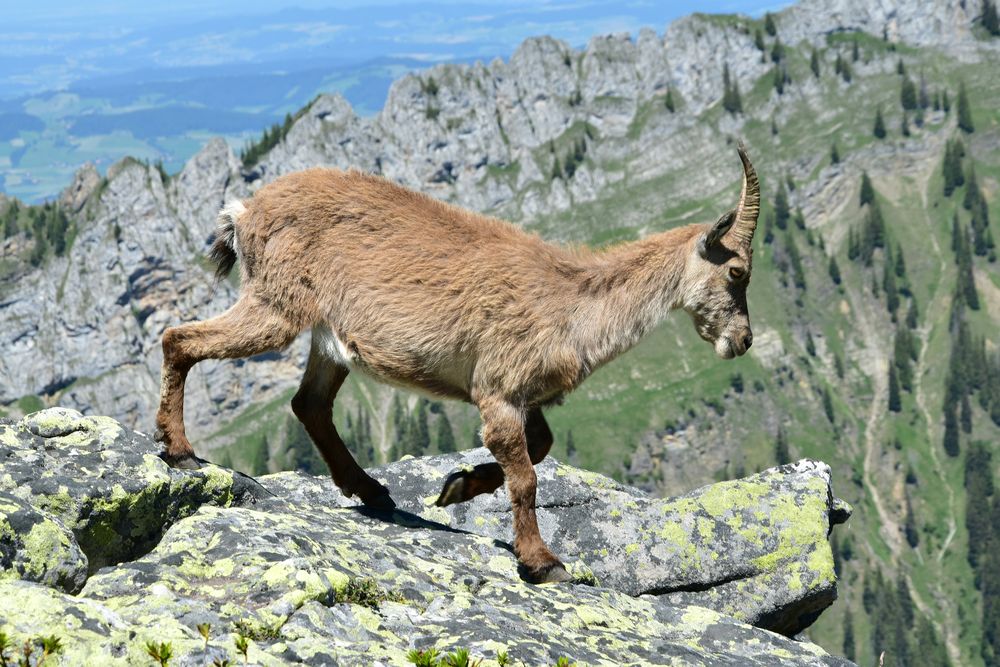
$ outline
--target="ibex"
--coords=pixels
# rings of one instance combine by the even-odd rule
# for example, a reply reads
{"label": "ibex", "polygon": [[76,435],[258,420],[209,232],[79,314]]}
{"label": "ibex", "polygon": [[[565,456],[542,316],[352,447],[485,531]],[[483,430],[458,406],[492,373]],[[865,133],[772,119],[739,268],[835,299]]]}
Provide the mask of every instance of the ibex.
{"label": "ibex", "polygon": [[436,502],[444,506],[497,490],[505,480],[514,515],[514,548],[525,578],[533,582],[566,581],[569,573],[540,537],[535,515],[536,475],[533,466],[545,457],[554,441],[541,409],[560,400],[594,371],[634,345],[673,309],[682,308],[691,315],[698,334],[724,359],[744,354],[753,342],[745,296],[751,272],[751,244],[759,211],[759,184],[742,144],[743,183],[737,206],[712,224],[689,225],[596,252],[551,245],[507,222],[455,207],[367,173],[317,168],[283,176],[242,202],[224,207],[211,254],[223,278],[239,259],[242,294],[231,308],[217,317],[166,329],[164,333],[161,400],[156,422],[165,460],[178,468],[200,465],[183,429],[183,393],[187,371],[202,359],[247,357],[288,346],[304,329],[312,328],[311,346],[304,377],[290,405],[320,451],[340,491],[374,508],[394,508],[387,490],[356,463],[332,423],[332,403],[350,370],[356,370],[393,385],[475,404],[482,417],[482,441],[497,461],[450,475]]}

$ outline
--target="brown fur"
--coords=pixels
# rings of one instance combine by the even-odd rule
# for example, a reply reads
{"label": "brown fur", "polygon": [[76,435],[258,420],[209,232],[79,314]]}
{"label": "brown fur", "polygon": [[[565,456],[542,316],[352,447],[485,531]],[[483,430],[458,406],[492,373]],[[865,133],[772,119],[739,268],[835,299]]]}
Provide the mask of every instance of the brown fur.
{"label": "brown fur", "polygon": [[535,464],[545,457],[553,439],[540,409],[576,388],[593,371],[628,349],[673,309],[684,308],[692,315],[698,332],[725,358],[745,352],[751,340],[745,293],[751,267],[750,239],[756,220],[756,203],[747,203],[747,178],[737,211],[713,225],[691,225],[599,252],[553,246],[507,222],[454,207],[367,173],[312,169],[280,178],[259,190],[243,207],[227,207],[220,216],[221,233],[213,252],[221,266],[239,256],[242,285],[239,301],[220,317],[168,329],[163,336],[164,361],[158,425],[168,461],[182,466],[196,459],[183,427],[183,386],[188,369],[202,359],[244,357],[287,346],[302,330],[313,328],[313,341],[305,376],[291,405],[328,463],[336,485],[370,504],[385,503],[387,491],[356,464],[331,421],[333,399],[351,368],[389,383],[475,404],[483,417],[483,441],[498,461],[452,477],[441,494],[443,505],[495,490],[506,480],[514,512],[516,552],[533,580],[564,578],[565,570],[540,538],[535,517]]}

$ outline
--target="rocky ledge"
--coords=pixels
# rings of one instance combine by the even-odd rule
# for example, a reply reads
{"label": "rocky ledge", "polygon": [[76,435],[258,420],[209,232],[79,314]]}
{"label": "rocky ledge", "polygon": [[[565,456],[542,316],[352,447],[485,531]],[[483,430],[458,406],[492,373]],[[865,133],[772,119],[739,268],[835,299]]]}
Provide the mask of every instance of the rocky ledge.
{"label": "rocky ledge", "polygon": [[156,443],[110,419],[56,408],[0,425],[0,632],[17,645],[36,640],[35,660],[45,652],[41,638],[56,636],[62,646],[55,658],[66,664],[152,664],[147,642],[168,645],[174,665],[204,665],[227,659],[258,664],[405,665],[411,650],[468,651],[486,666],[505,651],[514,665],[550,665],[565,657],[579,665],[668,664],[703,665],[847,665],[811,643],[792,640],[837,596],[828,532],[849,515],[849,508],[831,494],[829,467],[808,459],[668,500],[653,499],[608,478],[550,461],[539,465],[539,519],[543,534],[577,578],[573,584],[536,586],[521,581],[510,545],[509,506],[503,492],[446,510],[432,505],[444,477],[454,469],[482,461],[485,451],[399,461],[373,473],[390,488],[399,508],[388,514],[353,506],[327,479],[287,472],[254,479],[211,464],[198,471],[171,470],[158,459]]}

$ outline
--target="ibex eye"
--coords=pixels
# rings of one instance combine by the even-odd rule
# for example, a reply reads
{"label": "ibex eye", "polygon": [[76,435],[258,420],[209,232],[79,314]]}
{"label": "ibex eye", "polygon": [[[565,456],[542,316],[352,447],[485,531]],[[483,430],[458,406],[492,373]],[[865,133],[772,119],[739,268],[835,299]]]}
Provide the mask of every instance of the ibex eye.
{"label": "ibex eye", "polygon": [[741,268],[737,267],[731,267],[729,270],[729,275],[732,280],[739,280],[743,278],[746,272]]}

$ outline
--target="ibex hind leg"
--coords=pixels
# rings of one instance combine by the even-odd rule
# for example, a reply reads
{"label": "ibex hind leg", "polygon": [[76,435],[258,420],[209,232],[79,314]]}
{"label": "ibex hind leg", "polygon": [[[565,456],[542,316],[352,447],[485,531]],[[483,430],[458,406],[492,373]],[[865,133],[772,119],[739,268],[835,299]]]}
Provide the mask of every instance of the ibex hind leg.
{"label": "ibex hind leg", "polygon": [[358,496],[365,505],[372,508],[388,510],[395,507],[387,489],[370,476],[359,466],[339,435],[332,419],[332,409],[335,397],[350,371],[330,355],[322,326],[313,329],[313,337],[307,367],[298,391],[292,400],[292,409],[305,428],[327,464],[334,482],[346,496]]}
{"label": "ibex hind leg", "polygon": [[183,414],[185,381],[189,370],[197,363],[206,359],[243,358],[285,347],[293,341],[301,329],[251,296],[243,296],[230,309],[218,316],[205,321],[188,323],[167,329],[162,336],[163,357],[160,404],[156,420],[157,438],[165,446],[161,456],[172,467],[195,468],[201,465],[185,433]]}
{"label": "ibex hind leg", "polygon": [[[492,493],[504,483],[503,470],[497,462],[476,465],[472,470],[457,471],[448,477],[436,502],[439,507],[467,501],[478,495]],[[547,456],[553,443],[553,435],[540,408],[533,408],[527,415],[525,426],[528,452],[532,465],[537,465]]]}

